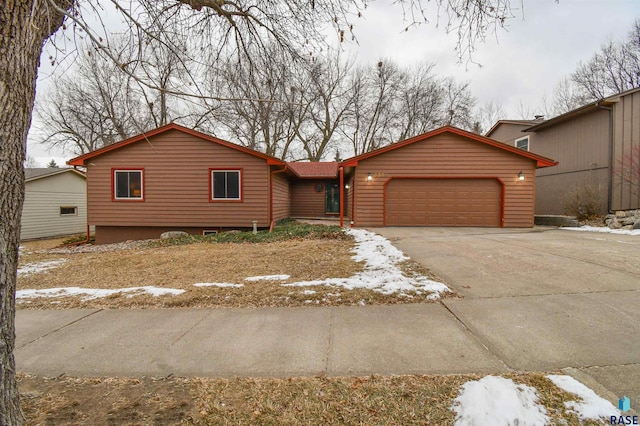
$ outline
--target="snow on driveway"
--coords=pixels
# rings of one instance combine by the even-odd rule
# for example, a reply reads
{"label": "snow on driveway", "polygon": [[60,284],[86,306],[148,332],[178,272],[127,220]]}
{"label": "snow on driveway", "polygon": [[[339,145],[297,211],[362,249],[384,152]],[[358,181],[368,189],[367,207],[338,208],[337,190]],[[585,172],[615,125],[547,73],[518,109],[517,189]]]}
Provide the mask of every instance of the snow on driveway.
{"label": "snow on driveway", "polygon": [[560,229],[564,230],[575,231],[590,232],[609,233],[623,235],[640,235],[640,229],[629,230],[617,229],[613,229],[606,227],[583,226],[579,227],[561,227]]}
{"label": "snow on driveway", "polygon": [[392,245],[390,241],[380,235],[361,229],[346,229],[346,233],[353,236],[356,242],[353,259],[358,262],[364,262],[364,271],[348,278],[331,278],[323,280],[315,280],[284,284],[282,286],[296,286],[301,287],[326,285],[343,287],[347,289],[366,288],[388,295],[394,293],[405,294],[405,292],[430,293],[429,299],[438,299],[441,293],[451,291],[445,284],[431,280],[422,275],[406,276],[398,266],[398,264],[409,259],[404,253]]}

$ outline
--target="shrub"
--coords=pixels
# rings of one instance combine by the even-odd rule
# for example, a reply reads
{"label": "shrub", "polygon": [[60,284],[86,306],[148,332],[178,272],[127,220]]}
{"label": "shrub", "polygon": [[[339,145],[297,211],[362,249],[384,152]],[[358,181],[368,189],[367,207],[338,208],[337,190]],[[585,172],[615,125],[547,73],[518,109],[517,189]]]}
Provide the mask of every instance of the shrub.
{"label": "shrub", "polygon": [[600,184],[586,183],[586,184],[575,186],[565,195],[564,202],[564,206],[565,212],[574,216],[579,220],[592,219],[600,214],[604,199],[602,188]]}

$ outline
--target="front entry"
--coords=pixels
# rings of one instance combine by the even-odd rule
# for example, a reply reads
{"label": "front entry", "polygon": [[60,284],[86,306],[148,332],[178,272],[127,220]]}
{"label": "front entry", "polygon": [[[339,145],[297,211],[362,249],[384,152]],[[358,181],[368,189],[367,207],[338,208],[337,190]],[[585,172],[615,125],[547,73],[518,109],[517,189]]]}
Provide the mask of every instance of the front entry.
{"label": "front entry", "polygon": [[339,183],[334,181],[328,181],[325,185],[325,196],[326,200],[325,207],[325,213],[330,214],[339,214],[340,210],[340,192]]}

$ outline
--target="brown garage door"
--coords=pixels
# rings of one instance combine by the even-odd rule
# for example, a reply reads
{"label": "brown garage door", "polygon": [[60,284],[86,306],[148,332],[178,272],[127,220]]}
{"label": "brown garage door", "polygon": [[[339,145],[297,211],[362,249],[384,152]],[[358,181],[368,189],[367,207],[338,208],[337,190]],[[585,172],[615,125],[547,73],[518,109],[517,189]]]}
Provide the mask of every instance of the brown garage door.
{"label": "brown garage door", "polygon": [[497,227],[501,226],[501,184],[495,179],[468,179],[393,179],[387,184],[385,194],[385,222],[387,226],[474,226]]}

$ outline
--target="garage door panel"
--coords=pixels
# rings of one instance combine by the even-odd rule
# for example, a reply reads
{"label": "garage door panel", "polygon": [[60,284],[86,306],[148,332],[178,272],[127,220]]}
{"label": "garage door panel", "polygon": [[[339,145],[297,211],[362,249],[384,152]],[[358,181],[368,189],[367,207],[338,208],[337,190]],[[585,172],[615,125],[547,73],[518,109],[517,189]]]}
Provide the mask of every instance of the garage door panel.
{"label": "garage door panel", "polygon": [[500,226],[501,218],[501,184],[495,179],[393,179],[386,185],[385,196],[385,221],[388,226]]}

